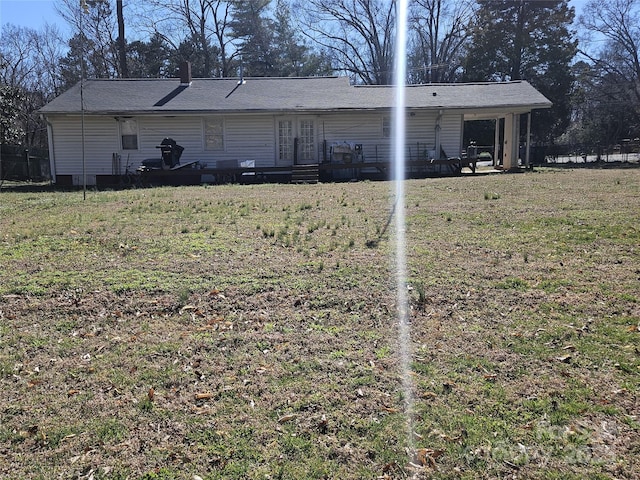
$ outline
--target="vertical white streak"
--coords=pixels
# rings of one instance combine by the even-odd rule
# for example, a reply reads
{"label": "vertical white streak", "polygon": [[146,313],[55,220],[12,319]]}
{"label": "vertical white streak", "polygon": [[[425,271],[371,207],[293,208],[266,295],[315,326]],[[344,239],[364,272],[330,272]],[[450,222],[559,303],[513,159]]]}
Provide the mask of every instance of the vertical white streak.
{"label": "vertical white streak", "polygon": [[413,421],[412,417],[413,403],[413,389],[410,371],[411,357],[411,343],[408,304],[406,254],[405,195],[404,189],[406,168],[405,161],[406,126],[405,99],[407,24],[407,0],[398,0],[397,7],[395,66],[395,95],[393,139],[394,146],[393,150],[395,198],[395,246],[397,314],[399,327],[398,336],[400,352],[402,383],[402,387],[404,398],[404,410],[407,421],[408,448],[413,452]]}

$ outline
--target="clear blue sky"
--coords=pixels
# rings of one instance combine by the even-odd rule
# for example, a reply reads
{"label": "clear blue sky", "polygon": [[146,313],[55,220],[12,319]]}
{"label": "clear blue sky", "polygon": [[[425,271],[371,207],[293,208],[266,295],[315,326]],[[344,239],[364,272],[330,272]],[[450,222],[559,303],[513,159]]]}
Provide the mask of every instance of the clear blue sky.
{"label": "clear blue sky", "polygon": [[[38,29],[46,23],[57,25],[62,33],[66,34],[67,24],[59,17],[54,8],[55,0],[0,0],[0,26],[6,23]],[[582,6],[588,1],[586,0],[570,0],[570,5],[575,6],[579,15]]]}
{"label": "clear blue sky", "polygon": [[16,25],[39,29],[46,23],[57,25],[62,32],[67,28],[66,24],[55,11],[55,0],[0,0],[0,24],[10,23]]}

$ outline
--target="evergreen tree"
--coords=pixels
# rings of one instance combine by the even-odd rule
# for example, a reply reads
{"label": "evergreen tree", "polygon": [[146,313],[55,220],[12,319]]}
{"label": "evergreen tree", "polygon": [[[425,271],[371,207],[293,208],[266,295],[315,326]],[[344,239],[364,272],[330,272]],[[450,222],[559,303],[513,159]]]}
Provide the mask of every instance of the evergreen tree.
{"label": "evergreen tree", "polygon": [[174,72],[170,71],[170,63],[171,49],[162,36],[156,31],[148,42],[136,41],[127,45],[127,53],[129,69],[132,77],[136,78],[163,78],[171,76]]}
{"label": "evergreen tree", "polygon": [[277,0],[274,27],[274,47],[276,62],[275,72],[276,76],[296,76],[296,77],[331,74],[332,70],[329,58],[324,55],[315,53],[306,45],[292,25],[290,8],[285,0]]}
{"label": "evergreen tree", "polygon": [[490,81],[527,80],[553,102],[553,109],[535,112],[532,133],[536,140],[552,141],[565,131],[569,123],[571,114],[570,97],[573,81],[570,65],[577,51],[577,42],[569,28],[574,18],[574,9],[568,6],[568,0],[478,0],[479,7],[475,21],[471,24],[472,44],[464,61],[464,80],[469,81]]}
{"label": "evergreen tree", "polygon": [[95,58],[95,43],[82,34],[77,34],[70,38],[68,43],[69,49],[67,55],[60,60],[60,73],[63,85],[63,91],[78,83],[83,75],[86,78],[106,78],[106,76],[101,74],[101,69],[96,67],[96,63],[98,66],[102,63]]}
{"label": "evergreen tree", "polygon": [[240,41],[239,52],[241,56],[245,76],[273,76],[277,74],[277,56],[274,46],[274,21],[266,16],[271,0],[262,0],[246,1],[238,0],[233,2],[234,17],[230,24],[234,37]]}
{"label": "evergreen tree", "polygon": [[207,42],[206,48],[202,48],[201,38],[194,35],[183,40],[172,54],[170,58],[168,70],[171,76],[176,76],[181,64],[185,61],[189,61],[191,64],[192,77],[197,78],[211,78],[211,70],[217,70],[217,60],[212,63],[211,58],[218,59],[218,49]]}
{"label": "evergreen tree", "polygon": [[[25,136],[25,130],[20,119],[20,115],[22,111],[22,105],[26,99],[24,93],[20,88],[2,83],[0,83],[0,144],[22,144]],[[2,65],[2,60],[0,56],[0,65]]]}

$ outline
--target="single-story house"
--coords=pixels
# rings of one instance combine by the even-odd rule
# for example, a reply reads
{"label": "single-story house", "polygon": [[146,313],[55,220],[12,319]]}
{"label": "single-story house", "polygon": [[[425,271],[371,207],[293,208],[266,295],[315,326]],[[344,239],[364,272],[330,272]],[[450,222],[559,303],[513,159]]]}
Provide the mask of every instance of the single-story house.
{"label": "single-story house", "polygon": [[[394,91],[392,86],[353,86],[346,77],[274,78],[191,78],[190,65],[183,65],[180,79],[92,79],[79,83],[40,109],[47,123],[52,178],[59,185],[74,185],[107,183],[138,168],[145,159],[161,157],[158,147],[163,139],[170,138],[184,148],[180,163],[198,165],[204,175],[214,175],[219,170],[243,166],[266,172],[286,172],[300,165],[358,166],[360,171],[371,165],[379,168],[390,161]],[[406,87],[406,155],[413,165],[444,167],[448,158],[461,156],[464,122],[476,119],[503,119],[500,136],[496,132],[496,144],[500,140],[501,162],[506,170],[518,165],[520,118],[535,109],[549,108],[552,103],[525,81],[496,83],[411,85]]]}

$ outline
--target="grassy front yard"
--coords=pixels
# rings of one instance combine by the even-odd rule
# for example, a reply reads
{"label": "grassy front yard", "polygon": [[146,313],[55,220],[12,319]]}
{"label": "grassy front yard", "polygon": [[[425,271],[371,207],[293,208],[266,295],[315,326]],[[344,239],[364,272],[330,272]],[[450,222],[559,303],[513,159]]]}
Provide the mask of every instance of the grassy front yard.
{"label": "grassy front yard", "polygon": [[190,187],[89,192],[84,202],[80,192],[0,193],[0,478],[201,479],[524,478],[529,479],[640,478],[640,168],[614,169],[539,170],[531,173],[407,181],[406,205],[414,398],[412,452],[409,445],[400,376],[392,267],[391,185],[382,181],[339,184]]}

